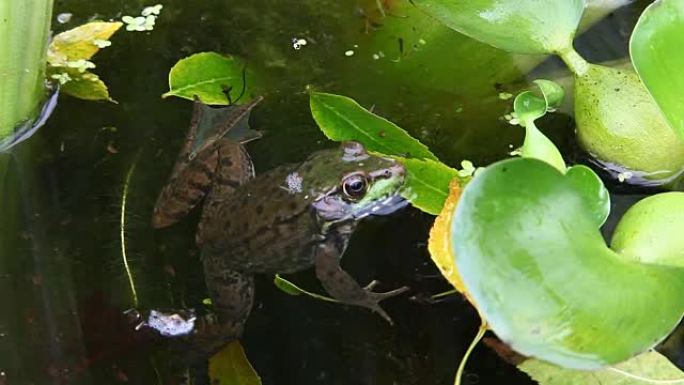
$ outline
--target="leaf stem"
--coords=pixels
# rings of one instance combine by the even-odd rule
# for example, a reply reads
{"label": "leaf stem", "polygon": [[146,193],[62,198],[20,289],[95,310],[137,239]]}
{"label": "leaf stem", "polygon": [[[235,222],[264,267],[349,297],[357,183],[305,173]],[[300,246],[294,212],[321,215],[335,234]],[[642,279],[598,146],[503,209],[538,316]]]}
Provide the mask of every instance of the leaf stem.
{"label": "leaf stem", "polygon": [[482,318],[481,324],[477,333],[473,340],[469,346],[460,362],[456,375],[454,385],[461,385],[463,373],[465,368],[466,363],[469,357],[476,346],[482,338],[487,330],[488,329],[486,321]]}
{"label": "leaf stem", "polygon": [[558,54],[574,75],[578,76],[582,76],[586,74],[589,69],[590,64],[571,47],[569,47],[562,51],[558,52]]}

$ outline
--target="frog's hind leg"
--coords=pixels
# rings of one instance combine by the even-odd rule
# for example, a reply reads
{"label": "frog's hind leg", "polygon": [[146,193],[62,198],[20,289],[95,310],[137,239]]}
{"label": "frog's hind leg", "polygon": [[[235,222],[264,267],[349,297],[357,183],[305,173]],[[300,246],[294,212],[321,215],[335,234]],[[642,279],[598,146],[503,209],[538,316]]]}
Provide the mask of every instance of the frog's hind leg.
{"label": "frog's hind leg", "polygon": [[205,279],[212,303],[214,317],[204,317],[198,320],[196,332],[193,336],[193,342],[209,355],[218,351],[226,344],[240,338],[254,301],[255,286],[253,276],[225,268],[221,262],[223,257],[219,258],[203,255]]}

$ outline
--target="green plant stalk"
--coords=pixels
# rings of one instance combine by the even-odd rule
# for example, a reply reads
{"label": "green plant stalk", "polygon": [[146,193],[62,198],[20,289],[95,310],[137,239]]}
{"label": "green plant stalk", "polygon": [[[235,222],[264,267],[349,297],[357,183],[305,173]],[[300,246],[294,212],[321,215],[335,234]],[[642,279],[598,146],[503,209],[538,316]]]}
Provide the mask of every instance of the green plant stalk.
{"label": "green plant stalk", "polygon": [[0,1],[0,140],[9,136],[18,125],[34,118],[41,106],[45,98],[45,68],[47,47],[53,6],[53,0],[32,0],[28,1]]}
{"label": "green plant stalk", "polygon": [[571,47],[570,47],[565,50],[557,53],[575,76],[582,76],[586,74],[589,69],[589,63],[581,56]]}

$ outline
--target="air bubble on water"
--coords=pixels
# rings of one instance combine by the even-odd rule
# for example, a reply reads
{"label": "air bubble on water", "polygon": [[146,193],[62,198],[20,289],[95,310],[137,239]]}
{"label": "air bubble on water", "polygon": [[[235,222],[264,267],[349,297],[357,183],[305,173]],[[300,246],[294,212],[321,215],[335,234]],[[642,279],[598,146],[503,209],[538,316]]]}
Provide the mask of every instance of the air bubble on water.
{"label": "air bubble on water", "polygon": [[303,38],[293,37],[292,40],[292,44],[294,49],[297,50],[301,49],[304,46],[308,44],[307,40]]}
{"label": "air bubble on water", "polygon": [[345,56],[350,57],[354,55],[354,51],[350,49],[350,50],[345,51],[344,54]]}

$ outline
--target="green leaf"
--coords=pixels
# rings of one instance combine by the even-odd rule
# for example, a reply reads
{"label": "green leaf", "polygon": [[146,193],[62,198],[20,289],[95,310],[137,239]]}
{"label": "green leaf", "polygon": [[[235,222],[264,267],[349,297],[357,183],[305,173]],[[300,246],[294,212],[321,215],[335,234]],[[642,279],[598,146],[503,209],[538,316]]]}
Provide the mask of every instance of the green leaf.
{"label": "green leaf", "polygon": [[635,72],[594,65],[590,65],[585,74],[576,77],[575,86],[575,115],[579,142],[586,150],[608,166],[619,171],[626,169],[638,176],[661,182],[679,173],[684,167],[684,139],[671,128]]}
{"label": "green leaf", "polygon": [[592,214],[597,228],[603,225],[608,217],[610,212],[610,196],[600,177],[589,168],[583,165],[576,165],[567,169],[566,174],[567,181],[574,186],[575,190],[581,194],[585,205]]}
{"label": "green leaf", "polygon": [[290,281],[283,278],[279,275],[277,273],[274,277],[274,283],[276,287],[287,294],[295,296],[304,294],[313,298],[321,300],[328,302],[339,302],[338,300],[325,296],[304,290]]}
{"label": "green leaf", "polygon": [[235,341],[225,346],[220,352],[213,355],[209,361],[209,374],[212,384],[229,385],[261,385],[262,383],[260,378],[250,363],[245,354],[244,350],[239,341]]}
{"label": "green leaf", "polygon": [[256,96],[254,92],[257,87],[255,77],[242,59],[234,56],[226,56],[213,52],[202,52],[180,60],[174,65],[169,74],[169,91],[161,96],[164,97],[175,96],[191,100],[197,95],[203,103],[211,105],[228,105],[229,101],[226,95],[227,89],[234,102],[243,91],[243,84],[246,88],[240,102],[244,103]]}
{"label": "green leaf", "polygon": [[101,22],[91,22],[59,34],[54,37],[49,46],[48,53],[48,63],[53,66],[65,66],[67,62],[82,60],[88,60],[100,50],[99,42],[108,40],[123,24],[119,22]]}
{"label": "green leaf", "polygon": [[99,100],[114,101],[110,96],[106,85],[96,74],[89,72],[80,73],[72,70],[67,72],[70,74],[71,80],[66,83],[61,87],[61,91],[74,97],[86,100]]}
{"label": "green leaf", "polygon": [[419,8],[451,28],[473,38],[509,52],[529,54],[544,54],[560,52],[571,48],[573,39],[585,6],[585,0],[523,0],[511,1],[489,0],[412,0]]}
{"label": "green leaf", "polygon": [[633,64],[643,82],[659,106],[671,126],[680,136],[684,136],[684,100],[681,96],[684,91],[684,75],[681,70],[684,66],[684,53],[682,49],[684,32],[684,2],[677,0],[658,0],[648,6],[639,19],[636,25],[630,40],[630,52]]}
{"label": "green leaf", "polygon": [[405,167],[407,171],[407,176],[406,187],[402,190],[402,195],[409,200],[413,206],[427,213],[434,215],[439,214],[449,194],[449,184],[454,178],[458,178],[458,171],[445,165],[440,162],[432,160],[408,159],[398,159]]}
{"label": "green leaf", "polygon": [[352,99],[344,96],[325,93],[313,92],[310,97],[310,108],[315,121],[327,137],[334,141],[357,141],[363,144],[367,150],[387,155],[413,158],[438,160],[427,147],[412,137],[404,130],[393,123],[366,110]]}
{"label": "green leaf", "polygon": [[684,383],[684,374],[663,356],[655,351],[641,354],[611,368],[593,371],[583,371],[567,369],[534,359],[529,359],[518,365],[519,369],[526,373],[541,385],[642,385],[650,383]]}
{"label": "green leaf", "polygon": [[[547,163],[528,158],[515,158],[490,165],[466,186],[456,207],[452,212],[450,249],[467,294],[493,331],[517,352],[565,367],[579,369],[594,369],[618,363],[652,348],[676,327],[684,312],[684,269],[681,262],[672,263],[682,255],[681,235],[684,225],[684,193],[660,194],[638,203],[625,214],[625,223],[619,223],[614,236],[618,241],[616,251],[607,247],[598,227],[596,205],[587,204],[587,191],[577,190],[584,185],[573,173],[566,176]],[[656,247],[646,260],[627,250],[640,250],[638,246],[648,248],[654,241],[665,242],[664,247]],[[654,237],[664,226],[660,218],[665,218],[675,239]]]}

